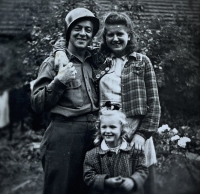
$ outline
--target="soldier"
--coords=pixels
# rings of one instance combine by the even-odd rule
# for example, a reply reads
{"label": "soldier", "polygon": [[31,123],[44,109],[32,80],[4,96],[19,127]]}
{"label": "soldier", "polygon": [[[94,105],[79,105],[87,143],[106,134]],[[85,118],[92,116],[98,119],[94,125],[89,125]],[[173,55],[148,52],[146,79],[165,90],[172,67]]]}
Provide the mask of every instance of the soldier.
{"label": "soldier", "polygon": [[40,68],[38,76],[34,84],[31,99],[33,108],[36,112],[51,111],[51,122],[44,134],[41,144],[41,151],[42,163],[44,171],[44,194],[75,194],[86,193],[86,187],[83,182],[83,162],[86,151],[92,148],[92,137],[95,131],[94,125],[96,118],[96,114],[98,110],[98,98],[93,85],[93,74],[90,61],[91,53],[86,49],[98,31],[99,27],[99,21],[92,12],[84,8],[76,8],[69,12],[65,18],[66,36],[66,51],[69,61],[67,65],[59,67],[59,69],[55,68],[54,57],[51,56],[44,60]]}

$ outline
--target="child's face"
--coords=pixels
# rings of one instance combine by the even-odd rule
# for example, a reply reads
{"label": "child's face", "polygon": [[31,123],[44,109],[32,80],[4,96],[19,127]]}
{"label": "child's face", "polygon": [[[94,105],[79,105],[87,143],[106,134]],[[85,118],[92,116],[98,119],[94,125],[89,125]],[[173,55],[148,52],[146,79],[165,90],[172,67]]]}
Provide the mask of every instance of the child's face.
{"label": "child's face", "polygon": [[126,54],[126,49],[128,42],[130,39],[130,35],[128,34],[128,30],[126,26],[124,25],[119,25],[115,24],[111,25],[106,24],[106,37],[105,35],[107,45],[116,56],[122,56]]}
{"label": "child's face", "polygon": [[101,135],[106,142],[110,147],[115,147],[119,145],[121,137],[120,139],[122,129],[122,125],[118,118],[115,117],[117,116],[102,116],[101,120],[100,129]]}

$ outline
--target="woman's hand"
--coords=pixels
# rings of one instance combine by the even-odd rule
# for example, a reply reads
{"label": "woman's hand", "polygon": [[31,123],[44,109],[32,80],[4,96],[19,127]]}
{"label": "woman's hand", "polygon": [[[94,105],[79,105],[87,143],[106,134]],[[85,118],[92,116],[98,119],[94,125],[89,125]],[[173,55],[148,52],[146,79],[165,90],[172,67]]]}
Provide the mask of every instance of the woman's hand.
{"label": "woman's hand", "polygon": [[130,145],[131,145],[132,148],[134,145],[135,149],[139,150],[143,150],[144,152],[144,149],[145,139],[141,136],[137,134],[136,133],[133,137],[133,138]]}
{"label": "woman's hand", "polygon": [[54,61],[56,69],[61,70],[59,69],[65,66],[69,63],[69,59],[67,57],[66,53],[63,51],[56,51],[55,57],[55,61]]}

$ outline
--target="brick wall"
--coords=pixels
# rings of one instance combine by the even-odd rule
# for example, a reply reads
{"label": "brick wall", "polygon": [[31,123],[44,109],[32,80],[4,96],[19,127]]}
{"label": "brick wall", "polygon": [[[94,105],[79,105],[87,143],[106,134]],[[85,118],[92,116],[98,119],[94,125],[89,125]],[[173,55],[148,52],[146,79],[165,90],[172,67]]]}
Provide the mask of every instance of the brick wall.
{"label": "brick wall", "polygon": [[[144,10],[140,10],[140,19],[143,20],[148,20],[150,17],[155,16],[162,16],[164,17],[166,21],[172,21],[173,19],[173,15],[178,11],[181,16],[186,15],[191,18],[194,22],[200,23],[200,0],[136,0],[138,1],[130,0],[118,0],[118,2],[123,3],[125,3],[124,2],[129,4],[129,8],[131,11],[131,4],[132,4],[137,1],[137,5],[141,5],[143,9]],[[97,1],[101,4],[104,9],[108,10],[112,8],[115,8],[116,6],[115,0],[99,0]]]}
{"label": "brick wall", "polygon": [[46,0],[1,0],[0,3],[0,35],[1,37],[8,36],[14,36],[23,34],[27,34],[32,24],[33,18],[33,13],[37,11],[39,13],[40,13],[42,19],[42,15],[47,13],[48,6],[45,6],[46,2],[49,2]]}

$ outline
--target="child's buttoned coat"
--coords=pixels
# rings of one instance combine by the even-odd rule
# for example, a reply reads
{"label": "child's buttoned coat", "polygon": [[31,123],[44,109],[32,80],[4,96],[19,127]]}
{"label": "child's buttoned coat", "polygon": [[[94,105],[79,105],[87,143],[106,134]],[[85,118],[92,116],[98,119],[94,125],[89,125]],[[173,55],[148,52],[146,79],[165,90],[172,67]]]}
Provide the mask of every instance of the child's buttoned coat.
{"label": "child's buttoned coat", "polygon": [[84,180],[89,187],[96,193],[110,193],[115,194],[119,193],[122,194],[122,192],[112,191],[105,189],[104,184],[105,178],[112,177],[122,176],[127,178],[128,177],[132,179],[136,185],[135,189],[130,193],[141,193],[143,185],[148,175],[148,170],[145,164],[145,157],[143,153],[137,150],[134,150],[129,147],[123,150],[120,149],[119,153],[117,154],[108,150],[102,150],[100,146],[99,146],[86,153],[84,164]]}

